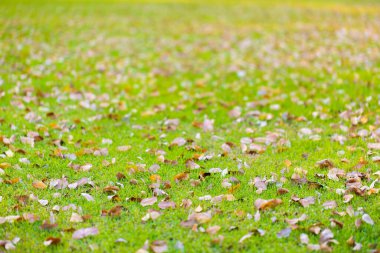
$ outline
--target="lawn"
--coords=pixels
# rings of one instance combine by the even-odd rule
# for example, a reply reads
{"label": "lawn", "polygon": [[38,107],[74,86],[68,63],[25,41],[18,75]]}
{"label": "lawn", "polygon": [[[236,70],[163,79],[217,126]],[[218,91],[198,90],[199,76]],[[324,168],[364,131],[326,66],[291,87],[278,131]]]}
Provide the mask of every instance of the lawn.
{"label": "lawn", "polygon": [[34,252],[307,252],[311,250],[333,252],[380,252],[380,3],[376,1],[322,1],[167,0],[121,1],[34,1],[4,0],[0,3],[0,251]]}

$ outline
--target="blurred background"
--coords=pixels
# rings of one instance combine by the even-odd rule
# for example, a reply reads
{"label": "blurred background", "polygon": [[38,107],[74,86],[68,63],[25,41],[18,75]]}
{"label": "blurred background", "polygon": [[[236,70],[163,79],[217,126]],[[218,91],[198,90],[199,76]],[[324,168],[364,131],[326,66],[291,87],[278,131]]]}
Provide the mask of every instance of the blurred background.
{"label": "blurred background", "polygon": [[[186,86],[189,82],[208,83],[211,89],[244,89],[257,81],[275,85],[288,80],[289,88],[330,85],[345,86],[346,79],[371,84],[379,75],[380,3],[376,1],[311,0],[307,1],[248,1],[244,0],[230,1],[193,1],[187,0],[121,1],[0,1],[0,58],[3,83],[14,83],[22,76],[42,88],[56,85],[55,80],[62,84],[75,83],[79,77],[81,82],[90,86],[96,81],[100,89],[126,89],[130,92],[138,92],[142,89],[155,89],[158,82],[161,88],[175,84]],[[322,83],[311,84],[310,80],[325,79]]]}

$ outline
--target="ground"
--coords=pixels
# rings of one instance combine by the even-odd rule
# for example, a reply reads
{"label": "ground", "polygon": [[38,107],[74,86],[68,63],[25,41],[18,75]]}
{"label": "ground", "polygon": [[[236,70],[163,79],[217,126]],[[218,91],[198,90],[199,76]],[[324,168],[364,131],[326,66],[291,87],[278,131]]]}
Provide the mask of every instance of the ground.
{"label": "ground", "polygon": [[379,252],[380,224],[379,185],[380,137],[380,4],[376,1],[192,1],[188,0],[132,1],[9,1],[0,1],[0,251],[31,252],[165,252],[305,252],[310,250]]}

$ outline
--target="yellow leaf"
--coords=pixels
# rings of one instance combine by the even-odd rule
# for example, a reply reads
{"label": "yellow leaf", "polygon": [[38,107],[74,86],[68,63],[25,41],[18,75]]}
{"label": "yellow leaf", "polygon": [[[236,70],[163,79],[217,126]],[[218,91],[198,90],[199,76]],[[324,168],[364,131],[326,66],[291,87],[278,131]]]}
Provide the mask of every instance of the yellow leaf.
{"label": "yellow leaf", "polygon": [[6,169],[12,166],[11,165],[10,163],[0,163],[0,168],[2,169]]}
{"label": "yellow leaf", "polygon": [[229,188],[228,192],[231,193],[235,192],[236,190],[240,188],[241,184],[240,186],[240,183],[236,185],[231,187],[232,188]]}
{"label": "yellow leaf", "polygon": [[290,160],[285,160],[284,162],[286,166],[286,167],[290,167],[292,164]]}
{"label": "yellow leaf", "polygon": [[32,184],[34,188],[39,189],[46,189],[47,187],[48,186],[41,181],[34,181]]}
{"label": "yellow leaf", "polygon": [[153,182],[161,181],[161,177],[158,175],[154,174],[150,176],[150,180]]}

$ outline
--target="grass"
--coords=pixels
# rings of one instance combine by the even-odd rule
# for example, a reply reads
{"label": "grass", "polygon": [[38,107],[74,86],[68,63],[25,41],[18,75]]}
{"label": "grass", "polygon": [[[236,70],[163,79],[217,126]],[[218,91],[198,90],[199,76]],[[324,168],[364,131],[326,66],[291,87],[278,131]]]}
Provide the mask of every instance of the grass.
{"label": "grass", "polygon": [[[380,248],[380,210],[378,193],[356,196],[347,204],[335,189],[346,189],[345,177],[338,181],[317,177],[318,173],[326,175],[329,169],[320,169],[315,163],[327,158],[345,172],[358,171],[368,175],[362,183],[369,186],[375,179],[380,166],[371,159],[380,154],[379,150],[370,150],[366,144],[378,142],[380,91],[380,46],[380,5],[375,1],[208,1],[56,1],[0,1],[0,140],[0,163],[7,163],[0,176],[0,217],[33,213],[41,218],[33,223],[24,220],[0,224],[0,241],[20,237],[15,252],[89,252],[134,252],[143,247],[145,241],[164,240],[170,252],[179,251],[178,242],[182,242],[185,252],[308,252],[307,246],[300,243],[300,233],[307,233],[312,244],[318,244],[320,236],[311,233],[308,228],[317,222],[322,229],[330,228],[337,243],[331,246],[334,252],[347,252],[352,250],[346,242],[351,236],[363,246],[363,253]],[[160,175],[162,181],[169,181],[172,187],[164,190],[177,208],[162,210],[159,219],[142,222],[141,218],[151,209],[159,210],[157,203],[147,208],[126,198],[152,198],[152,174]],[[264,137],[273,132],[280,134],[285,143],[265,144],[266,150],[260,154],[248,154],[241,151],[241,139]],[[87,176],[95,183],[72,189],[35,189],[31,183],[42,180],[49,187],[50,180],[64,177],[71,183]],[[271,184],[260,195],[250,183],[255,177],[270,179],[273,174],[286,179],[282,186],[290,191],[280,197],[277,193],[278,184]],[[199,206],[213,214],[212,219],[194,230],[179,225]],[[258,199],[280,198],[283,204],[262,213],[259,222],[248,218],[256,213],[254,202]],[[277,238],[276,234],[288,226],[284,219],[298,217],[304,213],[308,216],[287,238]],[[49,230],[40,228],[43,221],[48,220],[55,204],[61,207],[74,204],[77,209],[53,213],[58,227]],[[320,183],[324,187],[317,189],[292,182],[291,175],[305,169],[307,180]],[[355,217],[337,215],[321,206],[330,199],[337,202],[336,211],[343,212],[350,204],[357,212]],[[72,239],[72,231],[91,226],[97,227],[100,234],[79,240]],[[224,177],[217,173],[209,176],[194,187],[191,180],[198,180],[200,172],[207,172],[212,168],[227,169],[232,172]],[[77,154],[73,164],[92,164],[90,171],[77,171],[68,166],[70,160],[61,158],[60,154]],[[236,200],[214,204],[198,198],[207,195],[216,196],[232,193]],[[202,153],[214,156],[206,161],[193,160],[202,167],[194,171],[186,168],[186,161]],[[45,207],[33,200],[22,206],[16,196],[31,194],[50,202]],[[300,197],[315,196],[316,203],[306,208],[290,200],[293,195]],[[170,147],[170,142],[178,137],[189,139],[201,147],[193,152],[190,142],[180,147]],[[42,138],[33,147],[20,141],[30,131],[39,133]],[[111,201],[102,189],[109,185],[119,185],[118,201]],[[204,122],[205,118],[214,119],[214,130],[207,132],[194,126],[194,122]],[[117,205],[124,206],[118,217],[101,216],[102,210],[108,210]],[[374,220],[374,225],[364,223],[359,229],[353,224],[366,212]],[[241,182],[235,190],[224,188],[221,183],[232,176]],[[164,150],[166,159],[176,161],[176,165],[160,162],[152,150]],[[265,236],[255,235],[241,243],[240,238],[257,228],[265,230]],[[73,212],[92,217],[80,223],[69,222]],[[99,157],[85,152],[90,149],[108,148],[108,155]],[[302,128],[309,128],[320,140],[298,136]],[[168,119],[179,119],[180,123],[175,130],[168,129],[164,122]],[[58,245],[43,246],[48,236],[62,239]],[[359,122],[343,119],[339,115],[348,109]],[[221,145],[227,142],[234,144],[230,153],[222,155]],[[174,176],[184,172],[189,172],[189,179],[175,183]],[[222,227],[215,236],[202,231],[214,225]],[[229,117],[227,112],[240,107],[241,115],[236,118]],[[347,138],[344,143],[331,141],[335,133]],[[330,226],[332,218],[344,223],[343,228]],[[191,208],[179,207],[183,199],[191,199]],[[158,163],[161,168],[155,173],[148,172],[148,167]],[[145,164],[145,170],[132,173],[137,164]],[[90,202],[80,195],[88,192],[96,201]],[[120,152],[116,147],[130,145],[130,151]],[[360,137],[357,132],[364,129],[370,132],[368,136]],[[39,116],[38,120],[28,120],[30,111]],[[4,144],[4,138],[16,137],[12,144]],[[110,162],[114,157],[115,163],[105,167],[103,160]],[[6,181],[17,178],[21,180],[11,185]],[[14,150],[14,156],[5,155],[7,150]],[[125,175],[125,179],[116,179],[119,172]],[[102,139],[112,139],[112,144],[103,143]],[[126,239],[125,243],[115,243],[118,238]],[[20,158],[27,158],[31,163],[24,164]],[[83,96],[77,100],[72,98],[79,93]],[[245,173],[235,173],[241,166]],[[60,147],[53,143],[60,139]],[[166,196],[158,196],[160,202]],[[138,184],[130,183],[134,178]]]}

